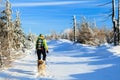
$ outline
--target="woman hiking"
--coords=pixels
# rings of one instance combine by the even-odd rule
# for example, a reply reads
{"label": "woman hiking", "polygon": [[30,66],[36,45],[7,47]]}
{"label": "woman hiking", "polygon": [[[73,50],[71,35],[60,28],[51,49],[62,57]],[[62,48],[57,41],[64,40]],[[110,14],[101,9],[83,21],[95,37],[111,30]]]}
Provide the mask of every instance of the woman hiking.
{"label": "woman hiking", "polygon": [[[36,48],[38,59],[38,60],[42,60],[41,59],[45,61],[46,61],[46,53],[48,53],[48,47],[45,37],[44,39],[44,35],[40,34],[38,37],[37,41],[36,42]],[[42,58],[40,57],[43,56]]]}

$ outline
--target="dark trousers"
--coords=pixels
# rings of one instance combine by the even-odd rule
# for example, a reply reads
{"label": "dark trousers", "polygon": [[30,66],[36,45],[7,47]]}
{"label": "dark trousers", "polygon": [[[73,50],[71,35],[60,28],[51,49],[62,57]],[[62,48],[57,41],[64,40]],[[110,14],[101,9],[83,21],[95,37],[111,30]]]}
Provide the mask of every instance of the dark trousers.
{"label": "dark trousers", "polygon": [[38,60],[41,60],[41,56],[43,56],[42,60],[44,60],[45,62],[46,58],[46,54],[45,49],[41,50],[38,49],[37,52]]}

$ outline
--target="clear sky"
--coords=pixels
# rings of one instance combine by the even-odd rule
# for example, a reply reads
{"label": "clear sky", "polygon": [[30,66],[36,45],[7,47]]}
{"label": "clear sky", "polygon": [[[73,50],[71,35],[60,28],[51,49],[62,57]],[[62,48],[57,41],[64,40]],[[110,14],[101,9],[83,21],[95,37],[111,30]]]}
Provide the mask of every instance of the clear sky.
{"label": "clear sky", "polygon": [[[42,33],[44,34],[48,34],[52,31],[61,32],[65,29],[70,28],[72,28],[72,21],[73,15],[76,15],[78,22],[82,16],[84,16],[89,20],[94,21],[95,19],[97,26],[102,27],[104,25],[106,25],[110,27],[108,28],[112,28],[112,26],[111,17],[108,18],[107,16],[108,16],[111,9],[111,4],[104,6],[98,6],[112,1],[110,0],[9,0],[12,4],[13,14],[15,17],[15,11],[18,10],[20,11],[20,15],[22,26],[23,30],[24,28],[25,33],[28,33],[30,31],[36,34]],[[105,20],[107,21],[104,21]]]}

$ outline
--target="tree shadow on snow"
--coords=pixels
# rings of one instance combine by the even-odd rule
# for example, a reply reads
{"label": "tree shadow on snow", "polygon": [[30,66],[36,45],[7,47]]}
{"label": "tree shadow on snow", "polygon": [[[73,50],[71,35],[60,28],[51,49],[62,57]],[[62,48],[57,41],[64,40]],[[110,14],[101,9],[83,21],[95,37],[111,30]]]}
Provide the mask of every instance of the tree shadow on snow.
{"label": "tree shadow on snow", "polygon": [[0,78],[2,78],[2,80],[36,80],[34,78],[30,78],[25,76],[19,76],[15,75],[14,77],[14,74],[11,74],[3,72],[1,73],[0,74]]}
{"label": "tree shadow on snow", "polygon": [[105,68],[96,70],[94,72],[81,74],[75,74],[69,75],[72,77],[76,80],[119,80],[120,78],[119,73],[120,75],[120,66],[116,65],[114,66]]}
{"label": "tree shadow on snow", "polygon": [[20,69],[9,69],[10,72],[14,72],[23,74],[32,75],[33,75],[33,71],[29,71]]}
{"label": "tree shadow on snow", "polygon": [[[77,80],[119,80],[120,78],[119,73],[120,75],[120,57],[113,55],[114,54],[110,52],[104,47],[100,47],[102,48],[95,49],[93,53],[90,53],[90,54],[86,52],[87,53],[79,55],[79,57],[94,57],[92,58],[97,60],[93,61],[95,60],[91,61],[89,61],[88,64],[90,66],[95,65],[95,66],[111,64],[112,66],[107,67],[105,68],[97,69],[90,73],[85,73],[81,74],[83,73],[78,74],[74,74],[70,75],[72,77],[76,79]],[[75,56],[70,56],[73,57],[77,57]]]}

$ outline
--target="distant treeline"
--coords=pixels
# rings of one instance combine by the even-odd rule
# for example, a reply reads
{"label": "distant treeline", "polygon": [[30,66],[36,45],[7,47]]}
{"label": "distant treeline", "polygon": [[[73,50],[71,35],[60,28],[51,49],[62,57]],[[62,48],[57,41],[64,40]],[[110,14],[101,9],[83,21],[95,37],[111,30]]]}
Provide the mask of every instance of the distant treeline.
{"label": "distant treeline", "polygon": [[47,36],[47,39],[67,39],[69,40],[74,41],[74,36],[76,37],[76,38],[75,42],[85,44],[96,46],[106,43],[112,43],[113,41],[113,31],[109,28],[105,27],[107,26],[100,27],[102,28],[97,27],[95,22],[89,21],[88,22],[84,16],[80,21],[81,22],[77,22],[76,30],[76,34],[75,36],[74,34],[74,30],[72,27],[71,29],[67,29],[63,32],[61,33],[57,33],[54,31],[53,30],[49,36]]}

